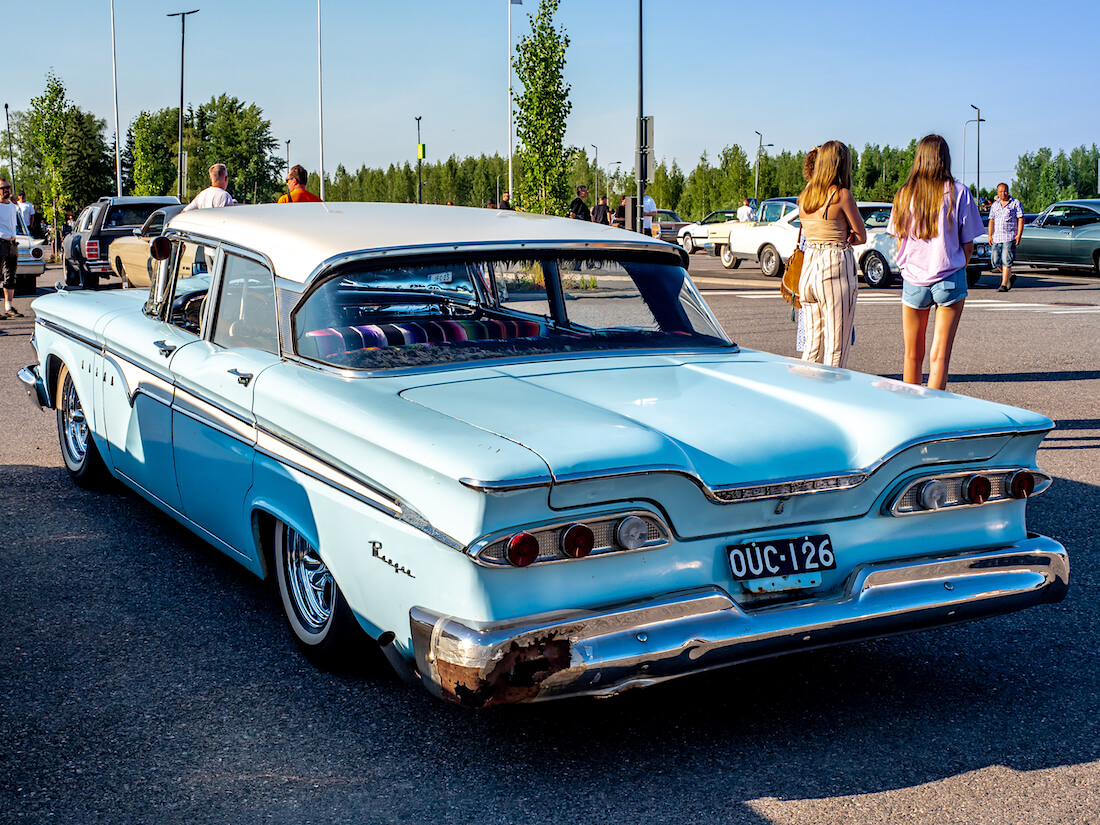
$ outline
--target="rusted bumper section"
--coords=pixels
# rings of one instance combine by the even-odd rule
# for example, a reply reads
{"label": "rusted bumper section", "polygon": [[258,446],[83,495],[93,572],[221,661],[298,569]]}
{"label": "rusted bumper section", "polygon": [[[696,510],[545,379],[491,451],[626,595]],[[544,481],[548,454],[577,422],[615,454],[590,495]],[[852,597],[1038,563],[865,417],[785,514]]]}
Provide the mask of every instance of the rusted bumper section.
{"label": "rusted bumper section", "polygon": [[601,609],[568,611],[495,623],[469,622],[416,607],[410,613],[415,661],[425,686],[444,699],[472,707],[584,695],[609,695],[714,668],[790,652],[967,621],[1063,599],[1069,584],[1069,563],[1065,548],[1051,539],[1033,535],[1014,546],[964,555],[868,566],[854,570],[842,594],[825,600],[811,600],[745,612],[721,588],[709,587]]}

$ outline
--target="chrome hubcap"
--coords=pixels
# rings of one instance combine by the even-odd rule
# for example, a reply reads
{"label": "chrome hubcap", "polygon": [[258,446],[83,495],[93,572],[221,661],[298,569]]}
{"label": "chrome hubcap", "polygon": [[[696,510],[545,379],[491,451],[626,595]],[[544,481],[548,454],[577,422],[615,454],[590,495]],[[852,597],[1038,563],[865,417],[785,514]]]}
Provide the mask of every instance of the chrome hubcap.
{"label": "chrome hubcap", "polygon": [[66,450],[73,462],[80,465],[83,461],[87,452],[88,440],[88,431],[86,419],[74,385],[71,379],[66,379],[62,400],[64,440]]}
{"label": "chrome hubcap", "polygon": [[302,624],[312,632],[320,632],[327,624],[332,614],[335,590],[332,576],[317,552],[298,532],[287,526],[284,538],[283,549],[288,591],[294,610]]}

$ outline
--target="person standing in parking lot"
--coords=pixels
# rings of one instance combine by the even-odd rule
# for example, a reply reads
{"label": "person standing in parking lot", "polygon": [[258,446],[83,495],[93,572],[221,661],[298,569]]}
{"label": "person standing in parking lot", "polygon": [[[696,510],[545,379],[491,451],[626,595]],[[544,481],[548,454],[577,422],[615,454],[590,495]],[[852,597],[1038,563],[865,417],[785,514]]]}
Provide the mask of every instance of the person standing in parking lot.
{"label": "person standing in parking lot", "polygon": [[590,210],[585,202],[588,192],[588,188],[585,184],[577,187],[577,195],[571,203],[569,208],[568,217],[585,221],[591,221],[591,216]]}
{"label": "person standing in parking lot", "polygon": [[749,222],[753,220],[754,215],[750,200],[748,197],[743,200],[743,205],[737,209],[737,220],[740,222]]}
{"label": "person standing in parking lot", "polygon": [[295,165],[290,169],[286,181],[288,188],[288,193],[283,195],[279,198],[278,203],[321,202],[321,198],[306,189],[305,185],[308,178],[306,170],[300,165]]}
{"label": "person standing in parking lot", "polygon": [[991,264],[994,269],[1001,268],[1002,282],[997,291],[1006,292],[1012,288],[1016,279],[1012,272],[1015,250],[1021,239],[1024,222],[1022,206],[1018,199],[1010,198],[1008,185],[1003,182],[997,185],[997,198],[990,207],[988,232],[991,249]]}
{"label": "person standing in parking lot", "polygon": [[931,308],[936,304],[935,323],[929,360],[928,387],[942,390],[946,388],[953,343],[968,292],[966,265],[973,251],[974,241],[986,232],[977,206],[968,188],[952,177],[950,153],[946,142],[940,135],[927,135],[918,143],[911,172],[895,197],[888,232],[898,239],[897,261],[904,280],[902,295],[902,323],[904,343],[903,376],[905,383],[922,384],[927,329]]}
{"label": "person standing in parking lot", "polygon": [[12,185],[8,180],[0,177],[0,278],[2,285],[5,310],[0,316],[1,319],[23,316],[13,305],[18,259],[18,250],[16,238],[18,205],[11,199]]}
{"label": "person standing in parking lot", "polygon": [[610,225],[610,213],[607,195],[599,197],[599,201],[592,211],[592,222],[605,225]]}
{"label": "person standing in parking lot", "polygon": [[181,210],[186,211],[196,209],[222,207],[234,205],[237,201],[227,192],[228,178],[227,167],[220,162],[211,166],[208,171],[211,185],[197,194],[193,200]]}

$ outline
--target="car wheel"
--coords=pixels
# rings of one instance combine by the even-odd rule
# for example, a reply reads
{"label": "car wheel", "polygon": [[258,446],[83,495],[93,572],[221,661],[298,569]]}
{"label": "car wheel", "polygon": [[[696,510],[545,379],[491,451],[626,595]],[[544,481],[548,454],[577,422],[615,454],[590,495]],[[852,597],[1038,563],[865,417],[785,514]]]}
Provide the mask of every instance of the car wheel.
{"label": "car wheel", "polygon": [[890,287],[893,281],[893,275],[884,256],[880,252],[871,250],[864,259],[862,267],[865,281],[871,288],[882,289]]}
{"label": "car wheel", "polygon": [[320,666],[330,668],[351,665],[361,658],[362,643],[365,636],[319,552],[295,529],[281,522],[276,522],[274,533],[274,555],[277,583],[284,612],[295,640],[307,657]]}
{"label": "car wheel", "polygon": [[967,283],[968,287],[975,287],[980,281],[983,273],[981,269],[967,269]]}
{"label": "car wheel", "polygon": [[740,259],[731,254],[728,244],[723,246],[720,256],[722,265],[727,269],[736,269],[740,264]]}
{"label": "car wheel", "polygon": [[37,289],[37,279],[35,275],[26,273],[16,276],[15,295],[32,295],[36,293]]}
{"label": "car wheel", "polygon": [[680,237],[680,241],[682,248],[690,254],[696,253],[697,248],[695,244],[693,236],[687,233]]}
{"label": "car wheel", "polygon": [[70,475],[76,483],[88,488],[96,488],[102,486],[109,474],[89,429],[81,401],[67,366],[63,366],[58,377],[56,409],[59,440],[63,460]]}
{"label": "car wheel", "polygon": [[767,244],[761,250],[759,256],[759,262],[762,273],[767,277],[780,277],[783,271],[783,263],[781,258],[774,246]]}
{"label": "car wheel", "polygon": [[71,258],[66,257],[64,261],[65,283],[67,287],[78,287],[80,284],[80,279],[78,265],[75,266]]}

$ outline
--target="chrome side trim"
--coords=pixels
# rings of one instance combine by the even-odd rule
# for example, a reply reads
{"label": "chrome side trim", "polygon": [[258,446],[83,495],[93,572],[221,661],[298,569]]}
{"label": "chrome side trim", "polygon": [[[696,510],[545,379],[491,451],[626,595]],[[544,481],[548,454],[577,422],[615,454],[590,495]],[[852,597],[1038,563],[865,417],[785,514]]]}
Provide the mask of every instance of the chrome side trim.
{"label": "chrome side trim", "polygon": [[63,337],[67,338],[90,348],[101,354],[103,351],[103,345],[96,341],[71,331],[61,326],[56,323],[45,319],[37,318],[36,323],[41,325]]}
{"label": "chrome side trim", "polygon": [[854,569],[838,595],[753,610],[742,609],[724,590],[712,586],[606,607],[569,610],[490,623],[472,622],[413,606],[410,612],[414,661],[428,690],[449,701],[472,707],[586,695],[607,696],[694,673],[781,654],[963,622],[1062,600],[1069,585],[1069,560],[1064,548],[1050,538],[1033,535],[1012,545],[945,556],[883,562]]}
{"label": "chrome side trim", "polygon": [[906,450],[919,446],[993,437],[1012,437],[1024,434],[1048,433],[1053,427],[1039,426],[1030,428],[977,430],[941,437],[913,439],[900,445],[865,468],[834,474],[788,478],[716,487],[710,487],[695,473],[680,468],[657,465],[609,469],[601,472],[495,480],[491,481],[464,477],[459,480],[465,486],[483,492],[496,493],[559,484],[571,484],[614,479],[658,473],[680,475],[691,481],[714,503],[727,504],[748,501],[772,499],[855,488],[864,482],[885,464]]}
{"label": "chrome side trim", "polygon": [[212,428],[241,442],[254,445],[257,439],[257,428],[251,420],[243,418],[220,406],[206,400],[176,385],[175,399],[172,404],[172,410]]}
{"label": "chrome side trim", "polygon": [[119,372],[130,406],[133,407],[137,394],[144,394],[168,407],[173,404],[174,386],[170,379],[151,371],[113,350],[104,349],[103,354],[104,359],[115,367]]}

